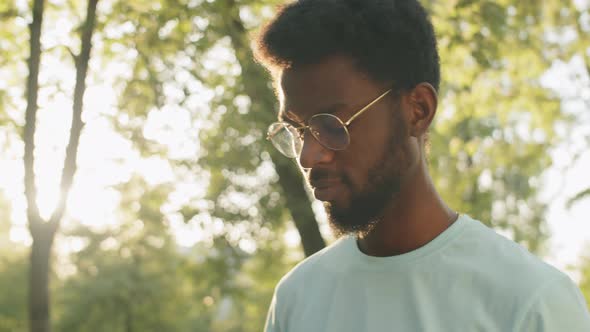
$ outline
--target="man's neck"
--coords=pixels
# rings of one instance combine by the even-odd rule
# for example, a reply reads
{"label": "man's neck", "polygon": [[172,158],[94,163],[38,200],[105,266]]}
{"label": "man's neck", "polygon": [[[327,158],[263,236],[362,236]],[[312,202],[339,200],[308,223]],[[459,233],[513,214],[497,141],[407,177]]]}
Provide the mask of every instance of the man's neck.
{"label": "man's neck", "polygon": [[398,255],[412,251],[426,245],[450,226],[457,218],[457,214],[446,205],[436,191],[428,173],[427,167],[424,163],[416,172],[412,178],[407,180],[399,193],[392,199],[392,203],[386,209],[380,222],[367,234],[358,239],[359,249],[367,255],[381,257]]}

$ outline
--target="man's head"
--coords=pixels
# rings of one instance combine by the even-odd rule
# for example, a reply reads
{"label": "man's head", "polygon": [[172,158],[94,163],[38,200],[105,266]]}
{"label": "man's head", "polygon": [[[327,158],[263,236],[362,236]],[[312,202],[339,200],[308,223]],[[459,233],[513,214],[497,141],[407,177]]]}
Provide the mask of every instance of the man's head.
{"label": "man's head", "polygon": [[290,67],[316,63],[323,58],[333,55],[342,55],[351,57],[360,71],[364,72],[373,80],[384,83],[395,82],[398,89],[410,89],[422,82],[430,83],[437,91],[440,79],[439,60],[433,28],[424,9],[417,0],[299,0],[281,8],[273,20],[266,25],[259,37],[255,52],[257,59],[272,71],[279,71]]}
{"label": "man's head", "polygon": [[302,0],[283,7],[261,33],[255,51],[257,57],[275,76],[281,103],[280,120],[299,126],[307,124],[310,117],[319,113],[331,113],[345,122],[358,111],[388,89],[393,90],[351,123],[348,129],[351,142],[344,151],[336,151],[325,147],[306,130],[298,160],[317,198],[325,202],[333,226],[338,233],[367,232],[378,222],[385,209],[392,204],[397,194],[420,169],[423,139],[436,109],[436,92],[440,80],[438,55],[433,29],[423,8],[414,0]]}

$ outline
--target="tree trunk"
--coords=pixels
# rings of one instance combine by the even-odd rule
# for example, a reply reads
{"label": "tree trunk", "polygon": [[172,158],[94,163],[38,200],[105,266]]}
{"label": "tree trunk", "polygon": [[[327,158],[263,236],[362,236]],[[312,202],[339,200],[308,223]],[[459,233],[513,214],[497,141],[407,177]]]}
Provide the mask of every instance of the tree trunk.
{"label": "tree trunk", "polygon": [[[54,232],[48,227],[40,227],[34,236],[30,257],[30,270],[29,283],[30,287],[29,296],[30,331],[35,332],[50,332],[50,318],[49,305],[50,301],[49,290],[49,282],[50,260],[52,243],[54,238]],[[46,226],[41,224],[42,220],[38,220],[39,225]]]}
{"label": "tree trunk", "polygon": [[33,20],[30,26],[30,55],[27,62],[29,72],[27,79],[26,91],[27,105],[25,117],[26,120],[23,135],[25,147],[24,155],[25,183],[25,193],[27,200],[27,214],[30,232],[33,239],[30,257],[29,286],[29,318],[30,332],[46,332],[50,331],[49,318],[49,304],[48,281],[49,258],[52,239],[44,232],[45,226],[40,216],[36,202],[36,191],[34,173],[34,138],[36,126],[36,120],[38,92],[38,79],[41,51],[40,39],[44,6],[44,0],[35,0],[33,4]]}
{"label": "tree trunk", "polygon": [[[305,256],[309,256],[325,247],[325,242],[321,234],[313,211],[302,181],[299,169],[293,165],[288,165],[284,162],[277,161],[275,155],[273,161],[275,164],[276,170],[279,175],[279,182],[287,202],[287,205],[293,218],[294,223],[301,238],[301,242]],[[281,155],[277,158],[284,158]]]}
{"label": "tree trunk", "polygon": [[34,167],[35,161],[34,155],[38,88],[38,79],[41,51],[40,41],[44,4],[44,0],[35,0],[33,6],[33,21],[30,26],[31,33],[30,46],[30,56],[28,60],[29,75],[27,81],[27,107],[25,116],[24,141],[25,194],[27,201],[27,215],[30,233],[33,240],[30,257],[29,294],[29,315],[31,332],[51,332],[50,313],[49,281],[51,248],[62,218],[65,212],[67,198],[69,193],[76,170],[76,163],[78,146],[80,135],[83,125],[81,118],[84,92],[86,87],[85,81],[90,54],[92,33],[94,29],[96,12],[97,0],[89,0],[86,20],[83,27],[81,38],[81,52],[79,56],[73,56],[76,67],[76,84],[74,94],[70,137],[66,150],[66,156],[61,177],[61,189],[57,206],[49,221],[45,222],[39,213],[36,201],[37,191],[35,183]]}
{"label": "tree trunk", "polygon": [[[276,99],[273,92],[268,83],[268,76],[262,67],[254,62],[248,42],[247,32],[239,17],[239,9],[236,3],[228,0],[229,16],[224,18],[226,33],[230,38],[237,58],[242,69],[242,78],[249,78],[243,80],[244,89],[251,101],[256,114],[252,114],[256,123],[263,127],[276,120],[276,114],[267,111],[275,109]],[[279,177],[279,183],[286,199],[287,207],[290,211],[295,225],[299,233],[303,249],[306,257],[325,247],[325,242],[321,234],[307,194],[305,190],[302,178],[298,167],[292,162],[273,150],[271,156]],[[265,127],[260,129],[264,131]]]}

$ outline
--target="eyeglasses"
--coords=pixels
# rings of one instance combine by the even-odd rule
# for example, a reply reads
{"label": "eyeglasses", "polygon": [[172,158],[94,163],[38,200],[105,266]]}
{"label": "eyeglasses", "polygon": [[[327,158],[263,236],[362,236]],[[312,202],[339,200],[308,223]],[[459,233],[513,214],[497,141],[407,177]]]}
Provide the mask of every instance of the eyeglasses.
{"label": "eyeglasses", "polygon": [[276,122],[270,125],[267,132],[267,137],[279,152],[289,158],[295,158],[300,155],[302,149],[305,132],[308,129],[312,136],[324,147],[328,149],[338,151],[346,149],[350,143],[350,137],[348,127],[355,119],[387,95],[393,89],[389,89],[353,115],[348,121],[344,122],[334,115],[327,113],[321,113],[313,115],[304,126],[297,127],[285,122]]}

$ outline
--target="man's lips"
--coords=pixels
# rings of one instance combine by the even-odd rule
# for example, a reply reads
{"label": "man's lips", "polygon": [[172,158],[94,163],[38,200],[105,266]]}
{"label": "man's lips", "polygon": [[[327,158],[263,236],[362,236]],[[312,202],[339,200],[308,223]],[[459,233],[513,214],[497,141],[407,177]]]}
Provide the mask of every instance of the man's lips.
{"label": "man's lips", "polygon": [[310,181],[310,184],[313,189],[313,191],[315,198],[321,201],[331,201],[335,200],[338,196],[342,194],[343,184],[339,179],[335,178],[331,179],[323,179]]}
{"label": "man's lips", "polygon": [[324,178],[326,179],[313,180],[309,181],[312,188],[317,189],[325,188],[340,184],[342,182],[337,178]]}

